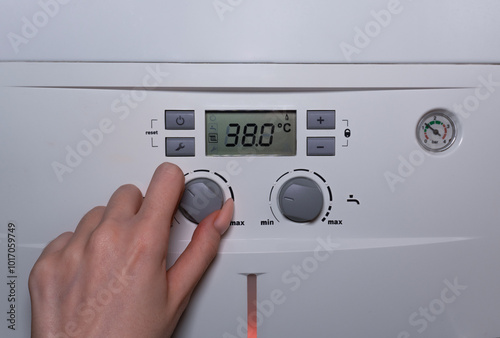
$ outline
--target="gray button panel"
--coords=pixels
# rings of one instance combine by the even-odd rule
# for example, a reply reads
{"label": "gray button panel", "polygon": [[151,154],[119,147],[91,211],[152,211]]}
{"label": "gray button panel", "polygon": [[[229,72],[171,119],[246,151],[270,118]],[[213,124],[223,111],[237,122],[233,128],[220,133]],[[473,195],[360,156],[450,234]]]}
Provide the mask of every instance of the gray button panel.
{"label": "gray button panel", "polygon": [[335,129],[335,110],[307,110],[307,129]]}
{"label": "gray button panel", "polygon": [[195,137],[165,137],[166,149],[166,156],[171,157],[191,157],[195,156]]}
{"label": "gray button panel", "polygon": [[307,137],[307,156],[335,156],[335,137]]}
{"label": "gray button panel", "polygon": [[165,128],[168,130],[194,130],[195,126],[194,110],[165,110]]}

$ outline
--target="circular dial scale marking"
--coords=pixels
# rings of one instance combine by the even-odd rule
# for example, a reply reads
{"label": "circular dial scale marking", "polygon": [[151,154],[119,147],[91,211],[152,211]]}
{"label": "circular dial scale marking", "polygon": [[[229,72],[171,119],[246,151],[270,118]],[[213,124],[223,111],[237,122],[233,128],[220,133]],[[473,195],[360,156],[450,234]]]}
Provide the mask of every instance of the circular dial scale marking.
{"label": "circular dial scale marking", "polygon": [[420,145],[426,150],[433,152],[440,152],[449,148],[455,141],[457,132],[456,125],[450,112],[443,110],[435,110],[437,111],[432,111],[424,115],[420,120],[417,127],[417,138]]}

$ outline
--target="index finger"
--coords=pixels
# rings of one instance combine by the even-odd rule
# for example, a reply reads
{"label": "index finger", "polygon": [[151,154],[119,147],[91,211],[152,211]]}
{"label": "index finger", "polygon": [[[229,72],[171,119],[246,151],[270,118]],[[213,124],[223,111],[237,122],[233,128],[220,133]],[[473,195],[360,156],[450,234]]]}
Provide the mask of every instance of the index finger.
{"label": "index finger", "polygon": [[162,163],[155,171],[148,188],[143,202],[137,215],[142,220],[147,220],[144,226],[148,227],[147,231],[150,231],[163,240],[168,240],[168,235],[171,223],[184,189],[184,185],[185,181],[183,173],[178,166],[171,163]]}

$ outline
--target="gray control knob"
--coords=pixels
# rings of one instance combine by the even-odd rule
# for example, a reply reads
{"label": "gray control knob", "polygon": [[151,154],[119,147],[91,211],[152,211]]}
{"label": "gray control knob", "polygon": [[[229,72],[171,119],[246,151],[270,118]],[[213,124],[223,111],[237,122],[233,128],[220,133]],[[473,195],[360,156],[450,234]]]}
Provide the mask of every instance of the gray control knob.
{"label": "gray control knob", "polygon": [[191,221],[198,224],[207,216],[213,212],[220,209],[223,205],[224,201],[224,193],[218,184],[207,178],[198,178],[186,183],[185,190],[180,203],[179,209],[186,218]]}
{"label": "gray control knob", "polygon": [[289,180],[282,186],[279,192],[278,199],[279,207],[282,214],[291,221],[298,222],[310,222],[320,215],[323,205],[323,194],[318,184],[311,179],[303,177],[297,177]]}

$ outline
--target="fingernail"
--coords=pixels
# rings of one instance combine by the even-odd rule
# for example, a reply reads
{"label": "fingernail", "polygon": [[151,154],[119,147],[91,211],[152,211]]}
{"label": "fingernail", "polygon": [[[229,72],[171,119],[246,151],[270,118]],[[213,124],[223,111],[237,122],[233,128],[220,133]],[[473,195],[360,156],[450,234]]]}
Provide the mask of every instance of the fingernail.
{"label": "fingernail", "polygon": [[234,202],[231,198],[227,200],[223,206],[214,222],[213,226],[220,234],[221,235],[225,233],[229,227],[231,221],[233,216],[234,204]]}

